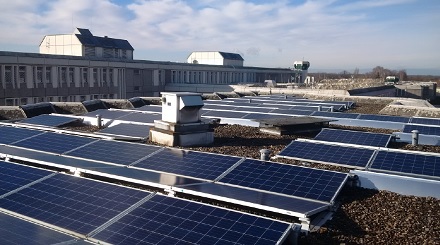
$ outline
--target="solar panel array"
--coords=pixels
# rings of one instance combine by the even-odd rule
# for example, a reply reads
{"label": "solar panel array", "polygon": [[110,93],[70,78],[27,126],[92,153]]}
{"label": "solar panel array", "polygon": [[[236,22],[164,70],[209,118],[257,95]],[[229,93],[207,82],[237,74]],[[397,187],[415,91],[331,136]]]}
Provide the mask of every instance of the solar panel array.
{"label": "solar panel array", "polygon": [[235,185],[241,186],[294,196],[329,202],[334,198],[346,178],[346,174],[336,172],[326,171],[296,166],[262,161],[250,159],[247,159],[221,179],[220,182]]}
{"label": "solar panel array", "polygon": [[179,149],[165,148],[164,150],[157,153],[136,163],[134,167],[176,174],[179,175],[211,180],[215,179],[224,172],[238,162],[242,158],[223,155],[205,153],[201,152],[189,151]]}
{"label": "solar panel array", "polygon": [[142,243],[157,244],[272,244],[276,244],[289,228],[288,224],[263,218],[193,202],[174,198],[156,195],[136,209],[123,217],[98,234],[92,237],[113,244],[138,244]]}
{"label": "solar panel array", "polygon": [[70,123],[81,120],[80,118],[71,117],[65,116],[43,114],[34,117],[25,119],[19,122],[20,123],[30,124],[43,126],[56,127]]}
{"label": "solar panel array", "polygon": [[387,147],[387,146],[391,139],[391,135],[386,134],[372,133],[355,131],[345,130],[332,129],[324,128],[314,139],[316,140],[334,142],[346,143],[351,144],[372,146],[379,147]]}
{"label": "solar panel array", "polygon": [[97,133],[108,135],[119,136],[124,136],[142,138],[147,138],[149,135],[150,125],[130,124],[121,123],[116,125],[102,129]]}
{"label": "solar panel array", "polygon": [[78,241],[73,237],[60,232],[58,232],[40,225],[23,220],[16,217],[1,213],[0,214],[0,240],[3,245],[30,244],[38,245],[59,244],[87,244]]}
{"label": "solar panel array", "polygon": [[151,145],[130,143],[126,142],[105,140],[100,140],[86,146],[87,147],[82,147],[67,153],[66,155],[71,156],[80,157],[85,159],[89,159],[111,163],[126,165],[132,164],[134,162],[154,152],[158,151],[161,147]]}
{"label": "solar panel array", "polygon": [[[222,243],[240,244],[275,243],[283,241],[288,233],[291,225],[287,223],[182,199],[164,196],[144,191],[62,174],[53,174],[48,177],[40,179],[27,186],[19,179],[10,179],[15,187],[23,186],[0,197],[0,208],[14,214],[20,215],[23,219],[18,221],[0,213],[0,224],[8,221],[6,225],[0,225],[0,239],[4,243],[18,243],[29,240],[37,228],[40,235],[31,244],[49,244],[59,242],[75,242],[71,237],[52,230],[48,231],[37,225],[43,223],[51,225],[54,230],[62,229],[68,233],[74,232],[83,236],[89,236],[96,242],[105,242],[117,244],[151,243],[150,244],[203,243],[216,241]],[[43,170],[4,162],[0,162],[2,168],[18,169],[39,178]],[[26,220],[33,219],[32,223]]]}
{"label": "solar panel array", "polygon": [[409,123],[410,119],[411,118],[406,117],[394,116],[378,115],[374,114],[361,114],[358,118],[358,119],[367,120],[383,121],[392,122]]}
{"label": "solar panel array", "polygon": [[[195,178],[193,180],[216,181],[230,171],[234,174],[233,168],[242,165],[244,158],[215,154],[160,147],[151,145],[105,140],[95,140],[86,144],[56,156],[38,156],[23,152],[12,151],[12,154],[20,154],[40,162],[47,162],[60,166],[64,165],[69,169],[78,167],[115,175],[125,176],[124,178],[132,178],[160,183],[180,183],[177,178]],[[278,192],[276,188],[269,191],[273,194],[266,193],[264,188],[257,187],[244,191],[248,186],[235,183],[230,174],[225,180],[231,179],[231,188],[236,192],[246,193],[247,197],[226,194],[222,196],[234,198],[234,200],[250,200],[252,196],[270,195],[274,201],[262,203],[275,208],[282,209],[288,207],[292,209],[288,212],[299,212],[305,210],[312,212],[309,208],[324,207],[330,205],[316,202],[320,196],[305,189],[300,191],[290,192]],[[150,173],[165,174],[178,182],[164,182]],[[292,180],[292,175],[287,175],[283,178],[278,179],[280,183],[289,183],[303,177],[298,175]],[[69,148],[70,142],[66,141],[59,141],[56,149],[63,149]],[[300,201],[296,195],[303,195],[302,191],[307,192],[306,197],[311,201]],[[283,172],[296,166],[282,165]],[[123,170],[130,170],[126,176],[125,171],[121,171],[121,166],[131,166]],[[298,203],[299,207],[293,207],[292,203]],[[340,181],[339,186],[343,185],[345,181]],[[243,162],[248,165],[249,159]],[[278,203],[284,201],[291,204]],[[151,176],[146,179],[141,176]],[[69,137],[83,137],[69,135]],[[49,154],[42,152],[38,154]],[[314,170],[319,172],[324,170]]]}
{"label": "solar panel array", "polygon": [[335,145],[318,143],[319,142],[311,142],[299,141],[297,140],[292,142],[277,155],[277,156],[315,162],[336,164],[345,166],[365,168],[369,162],[373,155],[374,151],[375,150],[355,147]]}
{"label": "solar panel array", "polygon": [[0,136],[1,134],[0,140],[0,144],[9,144],[25,139],[32,137],[36,135],[44,133],[43,131],[34,130],[23,128],[14,127],[2,126],[4,127],[0,127]]}
{"label": "solar panel array", "polygon": [[412,175],[420,175],[434,177],[440,177],[440,155],[429,155],[417,153],[409,152],[380,151],[377,154],[370,167],[370,169],[382,170],[395,172],[400,173],[404,173]]}
{"label": "solar panel array", "polygon": [[419,132],[420,134],[431,135],[435,135],[440,136],[440,127],[429,126],[415,125],[408,124],[406,125],[405,125],[402,131],[405,133],[410,133],[414,130],[420,131]]}

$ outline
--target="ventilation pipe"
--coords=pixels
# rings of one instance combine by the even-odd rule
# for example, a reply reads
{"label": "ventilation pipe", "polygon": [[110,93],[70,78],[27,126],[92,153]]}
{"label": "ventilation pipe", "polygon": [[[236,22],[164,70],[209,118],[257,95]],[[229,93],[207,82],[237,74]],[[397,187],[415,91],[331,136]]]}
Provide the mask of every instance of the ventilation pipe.
{"label": "ventilation pipe", "polygon": [[412,144],[413,146],[417,146],[418,145],[419,137],[419,131],[417,130],[413,130],[411,131],[412,133]]}
{"label": "ventilation pipe", "polygon": [[97,122],[97,126],[98,128],[102,128],[102,117],[99,113],[98,115],[96,115]]}
{"label": "ventilation pipe", "polygon": [[260,152],[260,159],[264,161],[268,161],[269,159],[269,155],[270,157],[271,150],[267,149],[261,149]]}
{"label": "ventilation pipe", "polygon": [[322,106],[320,105],[318,105],[318,111],[322,111]]}
{"label": "ventilation pipe", "polygon": [[330,112],[334,112],[334,106],[330,106]]}

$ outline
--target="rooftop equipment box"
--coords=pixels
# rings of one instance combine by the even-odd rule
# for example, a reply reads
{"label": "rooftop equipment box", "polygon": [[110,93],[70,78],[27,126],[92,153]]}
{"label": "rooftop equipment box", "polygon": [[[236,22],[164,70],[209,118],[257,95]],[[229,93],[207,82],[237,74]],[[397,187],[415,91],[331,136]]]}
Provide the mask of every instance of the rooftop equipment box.
{"label": "rooftop equipment box", "polygon": [[162,92],[162,121],[173,123],[177,123],[181,124],[190,123],[200,122],[201,116],[200,109],[204,104],[201,97],[201,94],[197,93],[185,92]]}

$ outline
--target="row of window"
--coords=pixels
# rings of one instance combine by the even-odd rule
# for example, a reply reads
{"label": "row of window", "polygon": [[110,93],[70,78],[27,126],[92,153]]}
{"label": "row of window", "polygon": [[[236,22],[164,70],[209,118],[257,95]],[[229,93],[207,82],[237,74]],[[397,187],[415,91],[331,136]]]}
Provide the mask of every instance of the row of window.
{"label": "row of window", "polygon": [[43,102],[82,102],[87,100],[102,99],[115,99],[117,98],[117,94],[94,94],[90,95],[81,95],[59,96],[37,97],[33,97],[11,98],[6,98],[5,101],[4,105],[7,106],[16,106],[29,104],[33,104]]}
{"label": "row of window", "polygon": [[222,72],[200,71],[180,71],[173,70],[171,77],[171,83],[190,83],[213,84],[232,84],[246,82],[254,82],[256,78],[256,73],[232,72]]}
{"label": "row of window", "polygon": [[4,66],[4,73],[1,73],[0,82],[4,81],[4,89],[11,89],[19,87],[28,87],[28,80],[32,81],[33,87],[46,87],[45,84],[57,84],[53,87],[85,87],[90,84],[97,87],[113,86],[115,79],[119,80],[124,78],[122,76],[114,77],[115,72],[121,73],[123,69],[104,68],[70,67],[35,66],[34,67],[28,66],[6,66]]}

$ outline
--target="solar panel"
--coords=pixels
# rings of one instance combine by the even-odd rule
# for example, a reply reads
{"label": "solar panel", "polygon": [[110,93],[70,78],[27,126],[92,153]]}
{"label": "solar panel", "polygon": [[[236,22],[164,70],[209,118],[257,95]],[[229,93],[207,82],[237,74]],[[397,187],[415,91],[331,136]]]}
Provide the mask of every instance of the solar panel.
{"label": "solar panel", "polygon": [[161,120],[163,115],[159,114],[140,113],[132,113],[125,116],[119,117],[118,120],[135,122],[148,123],[154,123],[154,120]]}
{"label": "solar panel", "polygon": [[243,119],[268,119],[283,118],[290,117],[286,115],[282,115],[264,114],[254,113],[250,113],[243,117]]}
{"label": "solar panel", "polygon": [[275,108],[271,108],[255,107],[234,107],[234,111],[238,111],[253,112],[268,113],[274,109]]}
{"label": "solar panel", "polygon": [[109,127],[105,128],[99,131],[98,133],[110,135],[122,136],[135,137],[143,138],[147,138],[149,135],[150,126],[148,125],[130,124],[122,123]]}
{"label": "solar panel", "polygon": [[286,196],[277,194],[228,185],[215,183],[204,183],[200,184],[195,184],[187,185],[182,187],[182,193],[188,193],[189,191],[202,192],[198,195],[208,194],[220,197],[223,202],[225,198],[232,199],[227,201],[234,203],[234,200],[243,201],[248,203],[261,205],[279,209],[285,210],[291,214],[294,212],[308,216],[327,208],[330,205],[315,201],[299,198]]}
{"label": "solar panel", "polygon": [[410,119],[411,118],[406,117],[392,116],[381,115],[369,114],[361,114],[358,119],[367,120],[386,121],[391,122],[395,122],[408,123]]}
{"label": "solar panel", "polygon": [[42,151],[46,152],[50,152],[60,154],[92,142],[96,140],[96,139],[64,134],[47,132],[48,133],[41,134],[36,136],[13,144],[12,145],[20,147]]}
{"label": "solar panel", "polygon": [[249,113],[231,111],[218,111],[212,110],[202,114],[202,116],[207,117],[212,117],[229,118],[241,118],[248,114]]}
{"label": "solar panel", "polygon": [[324,128],[314,139],[317,140],[334,142],[338,142],[352,144],[372,146],[381,147],[386,147],[391,139],[391,135],[385,134],[373,133],[354,131],[346,130],[328,129]]}
{"label": "solar panel", "polygon": [[440,125],[440,119],[434,118],[419,118],[413,117],[415,118],[411,118],[411,123],[417,124],[432,125]]}
{"label": "solar panel", "polygon": [[414,125],[404,125],[403,132],[406,133],[410,133],[414,130],[418,130],[420,134],[431,135],[435,135],[440,136],[440,127],[436,127],[432,126],[433,127],[428,126]]}
{"label": "solar panel", "polygon": [[111,110],[103,109],[99,109],[85,114],[82,116],[92,117],[96,117],[97,115],[101,115],[102,118],[109,119],[118,119],[118,118],[129,114],[133,112],[123,111]]}
{"label": "solar panel", "polygon": [[311,116],[329,117],[332,118],[341,118],[356,119],[361,114],[351,113],[347,113],[335,112],[331,112],[315,111]]}
{"label": "solar panel", "polygon": [[39,225],[11,216],[6,214],[0,213],[0,240],[2,245],[17,244],[31,244],[38,245],[57,244],[61,244],[65,242],[68,244],[75,244],[75,238],[67,235]]}
{"label": "solar panel", "polygon": [[291,165],[268,162],[250,159],[247,159],[221,179],[220,182],[234,185],[241,186],[294,196],[329,202],[333,199],[345,181],[347,174],[302,167]]}
{"label": "solar panel", "polygon": [[356,167],[365,167],[368,163],[374,152],[374,150],[353,147],[343,146],[331,145],[309,142],[298,141],[294,141],[290,144],[279,153],[278,156],[297,159],[305,160],[315,162],[327,163],[331,163],[340,165]]}
{"label": "solar panel", "polygon": [[[292,106],[291,109],[298,110],[316,111],[320,110],[318,106]],[[331,109],[328,107],[321,107],[320,111],[328,111]]]}
{"label": "solar panel", "polygon": [[131,143],[118,141],[101,140],[81,148],[77,149],[66,154],[66,155],[107,162],[125,165],[128,165],[162,148],[160,147],[151,145]]}
{"label": "solar panel", "polygon": [[161,114],[162,110],[162,107],[160,106],[156,106],[146,105],[138,108],[134,108],[133,110],[144,111],[156,112],[160,112]]}
{"label": "solar panel", "polygon": [[10,144],[14,142],[28,138],[39,134],[43,133],[42,131],[34,130],[23,128],[10,127],[4,126],[5,127],[0,127],[0,144]]}
{"label": "solar panel", "polygon": [[136,167],[153,170],[185,176],[211,180],[215,179],[242,158],[223,155],[214,154],[192,151],[168,148],[165,148],[164,150],[145,159],[134,165]]}
{"label": "solar panel", "polygon": [[56,127],[67,124],[73,122],[81,120],[80,118],[76,118],[64,116],[59,116],[44,114],[30,118],[25,119],[19,122],[22,123],[38,125],[54,127]]}
{"label": "solar panel", "polygon": [[17,164],[0,161],[0,196],[11,191],[30,183],[37,180],[49,175],[53,173],[53,172],[30,167]]}
{"label": "solar panel", "polygon": [[93,238],[112,244],[225,244],[275,244],[280,241],[280,243],[290,227],[290,225],[286,223],[252,215],[180,199],[158,195],[155,195],[149,200],[104,230],[93,236]]}
{"label": "solar panel", "polygon": [[305,110],[285,109],[274,109],[276,110],[272,110],[271,113],[281,114],[288,115],[302,115],[306,116],[310,115],[313,111]]}
{"label": "solar panel", "polygon": [[19,191],[10,195],[0,199],[0,207],[7,210],[72,231],[86,235],[151,193],[82,178],[58,174]]}
{"label": "solar panel", "polygon": [[398,152],[386,151],[379,151],[377,155],[373,161],[370,168],[373,169],[386,170],[396,172],[400,172],[409,174],[431,176],[436,177],[440,177],[440,156],[426,155],[419,154]]}

